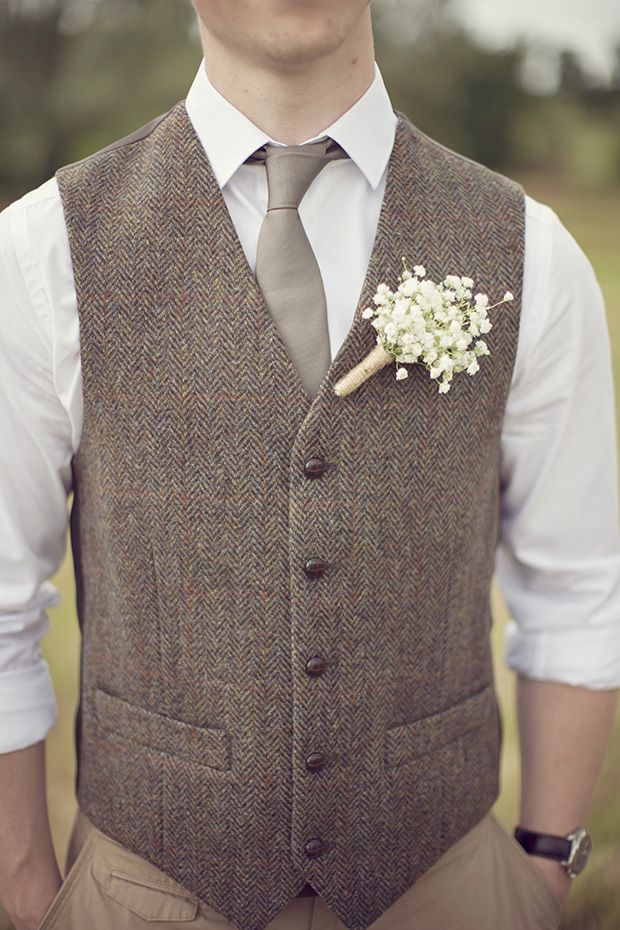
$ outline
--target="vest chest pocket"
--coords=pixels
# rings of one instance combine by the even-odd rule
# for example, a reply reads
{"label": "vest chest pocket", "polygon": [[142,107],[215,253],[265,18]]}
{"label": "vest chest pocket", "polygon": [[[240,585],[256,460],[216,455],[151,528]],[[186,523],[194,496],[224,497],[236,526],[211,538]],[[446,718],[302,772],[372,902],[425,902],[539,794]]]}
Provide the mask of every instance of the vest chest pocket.
{"label": "vest chest pocket", "polygon": [[497,711],[494,685],[492,681],[479,691],[457,704],[437,713],[413,721],[388,728],[385,732],[384,753],[384,762],[386,767],[395,767],[437,750],[489,721]]}
{"label": "vest chest pocket", "polygon": [[163,715],[127,701],[100,688],[95,688],[94,703],[97,719],[101,727],[130,744],[135,743],[198,764],[217,769],[227,770],[231,768],[231,756],[230,737],[227,731],[221,728],[201,727]]}

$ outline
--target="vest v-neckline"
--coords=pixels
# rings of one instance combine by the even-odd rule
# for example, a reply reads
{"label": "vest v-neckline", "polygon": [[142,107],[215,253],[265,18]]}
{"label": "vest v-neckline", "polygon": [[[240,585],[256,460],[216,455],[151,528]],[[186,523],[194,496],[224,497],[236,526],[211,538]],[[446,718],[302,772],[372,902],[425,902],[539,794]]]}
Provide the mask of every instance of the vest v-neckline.
{"label": "vest v-neckline", "polygon": [[365,357],[376,343],[375,331],[362,316],[363,308],[370,306],[378,284],[384,280],[391,288],[396,286],[395,276],[403,269],[400,254],[394,255],[394,248],[403,240],[397,229],[400,203],[402,205],[402,174],[398,167],[402,161],[406,130],[404,114],[395,109],[397,121],[393,146],[389,159],[385,188],[375,235],[366,271],[352,321],[346,336],[332,360],[315,397],[309,396],[291,359],[259,285],[245,254],[242,244],[207,155],[182,102],[182,113],[189,129],[194,154],[202,165],[212,224],[224,234],[217,245],[227,250],[227,264],[242,276],[242,285],[249,297],[259,309],[262,324],[271,338],[273,347],[287,376],[287,384],[291,397],[302,406],[306,418],[312,408],[324,402],[325,395],[329,393],[335,398],[332,387],[339,378]]}

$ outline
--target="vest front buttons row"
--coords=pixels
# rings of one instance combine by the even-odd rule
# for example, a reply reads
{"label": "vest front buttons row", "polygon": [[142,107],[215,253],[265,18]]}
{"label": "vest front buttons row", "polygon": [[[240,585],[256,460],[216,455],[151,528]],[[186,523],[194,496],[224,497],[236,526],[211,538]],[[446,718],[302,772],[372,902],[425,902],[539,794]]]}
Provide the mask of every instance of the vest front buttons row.
{"label": "vest front buttons row", "polygon": [[307,855],[312,858],[318,857],[324,850],[324,843],[319,837],[313,837],[306,842],[304,848]]}
{"label": "vest front buttons row", "polygon": [[311,578],[317,578],[322,576],[327,570],[327,563],[325,560],[318,558],[309,558],[304,565],[304,570],[307,576]]}
{"label": "vest front buttons row", "polygon": [[308,770],[313,771],[322,769],[325,764],[325,758],[323,752],[317,751],[309,754],[306,759],[306,766]]}
{"label": "vest front buttons row", "polygon": [[317,655],[309,658],[306,663],[306,670],[307,674],[313,677],[318,677],[325,671],[326,663],[324,657]]}
{"label": "vest front buttons row", "polygon": [[306,461],[304,468],[304,474],[309,478],[317,478],[322,476],[326,470],[327,464],[325,461],[317,457],[313,457]]}

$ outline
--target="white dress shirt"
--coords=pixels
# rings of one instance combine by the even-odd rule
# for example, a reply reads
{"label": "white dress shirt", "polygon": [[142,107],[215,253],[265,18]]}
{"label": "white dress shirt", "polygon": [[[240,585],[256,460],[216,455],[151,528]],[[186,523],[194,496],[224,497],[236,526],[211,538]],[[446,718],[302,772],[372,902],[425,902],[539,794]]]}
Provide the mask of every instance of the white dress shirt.
{"label": "white dress shirt", "polygon": [[[588,259],[552,210],[527,195],[524,290],[516,359],[502,430],[501,535],[496,555],[497,579],[511,614],[504,658],[510,668],[533,677],[600,689],[620,686],[620,537],[617,495],[616,431],[610,345],[602,294]],[[44,739],[58,715],[55,693],[39,643],[49,627],[48,608],[60,602],[60,592],[49,581],[64,559],[68,516],[67,497],[72,488],[71,459],[79,444],[82,426],[82,396],[78,318],[69,246],[57,184],[53,177],[0,212],[0,752],[8,752]],[[317,258],[325,286],[332,359],[350,328],[372,248],[397,121],[377,64],[374,80],[363,96],[324,132],[345,148],[351,159],[326,164],[300,204],[300,215]],[[203,58],[186,100],[187,111],[218,181],[250,266],[255,269],[257,236],[268,205],[264,164],[243,165],[245,158],[265,142],[275,142],[232,105],[210,83]]]}

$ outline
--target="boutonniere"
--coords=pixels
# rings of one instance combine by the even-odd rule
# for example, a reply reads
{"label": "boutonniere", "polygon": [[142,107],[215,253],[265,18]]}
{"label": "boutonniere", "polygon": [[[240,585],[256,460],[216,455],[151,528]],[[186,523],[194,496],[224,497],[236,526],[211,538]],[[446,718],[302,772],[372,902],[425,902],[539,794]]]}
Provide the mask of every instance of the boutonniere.
{"label": "boutonniere", "polygon": [[463,370],[472,375],[480,368],[476,357],[491,354],[485,341],[476,337],[488,332],[493,327],[487,315],[488,310],[513,299],[512,293],[506,292],[502,300],[489,306],[489,296],[477,292],[472,300],[473,280],[469,277],[450,274],[439,284],[425,278],[426,272],[423,266],[417,265],[410,271],[403,256],[403,270],[396,293],[384,283],[379,284],[373,300],[377,308],[366,307],[361,314],[377,331],[377,344],[361,362],[335,383],[334,390],[339,397],[349,394],[375,373],[392,362],[396,363],[396,381],[408,377],[407,363],[422,363],[428,370],[432,379],[437,379],[439,393],[448,392],[454,374]]}

